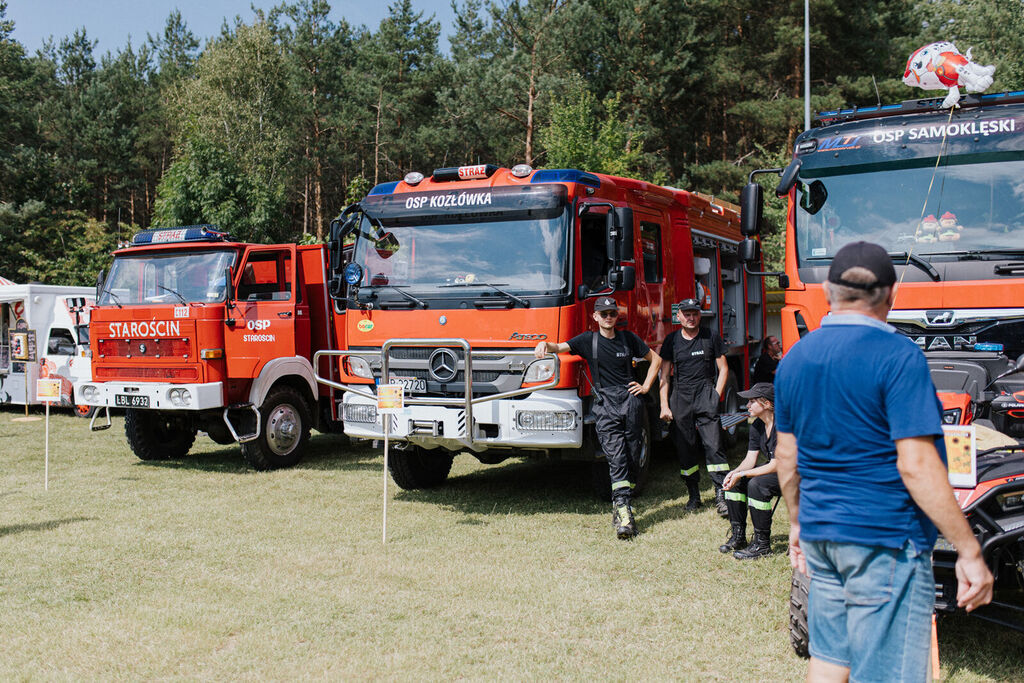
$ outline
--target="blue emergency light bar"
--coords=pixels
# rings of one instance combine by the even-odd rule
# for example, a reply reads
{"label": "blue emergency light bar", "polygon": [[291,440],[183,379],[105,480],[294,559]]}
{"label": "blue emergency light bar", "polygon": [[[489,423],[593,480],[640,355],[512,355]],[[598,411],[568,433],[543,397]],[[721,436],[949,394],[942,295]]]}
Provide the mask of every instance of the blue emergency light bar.
{"label": "blue emergency light bar", "polygon": [[218,226],[207,224],[144,230],[133,236],[132,246],[169,243],[204,241],[229,241],[230,237],[228,233],[219,230]]}

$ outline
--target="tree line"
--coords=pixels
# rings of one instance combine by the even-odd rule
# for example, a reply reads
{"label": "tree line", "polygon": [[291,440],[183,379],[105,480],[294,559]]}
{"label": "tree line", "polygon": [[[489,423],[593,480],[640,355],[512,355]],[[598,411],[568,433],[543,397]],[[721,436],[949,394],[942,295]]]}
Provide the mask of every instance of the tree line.
{"label": "tree line", "polygon": [[[321,241],[331,218],[377,183],[402,178],[408,171],[475,163],[569,167],[641,178],[734,200],[751,169],[784,164],[803,125],[803,0],[454,0],[455,22],[447,54],[440,45],[441,25],[407,0],[395,0],[375,30],[333,19],[327,0],[298,0],[225,23],[218,35],[201,42],[177,10],[169,15],[162,33],[99,56],[85,29],[47,43],[32,55],[12,37],[15,25],[0,1],[0,275],[16,280],[88,285],[118,242],[143,227],[214,222],[241,239],[260,242]],[[998,65],[992,91],[1024,88],[1024,4],[1019,0],[812,0],[811,5],[812,109],[899,101],[921,96],[900,83],[908,55],[926,42],[951,39],[981,63]],[[779,259],[781,210],[775,207],[766,252]]]}

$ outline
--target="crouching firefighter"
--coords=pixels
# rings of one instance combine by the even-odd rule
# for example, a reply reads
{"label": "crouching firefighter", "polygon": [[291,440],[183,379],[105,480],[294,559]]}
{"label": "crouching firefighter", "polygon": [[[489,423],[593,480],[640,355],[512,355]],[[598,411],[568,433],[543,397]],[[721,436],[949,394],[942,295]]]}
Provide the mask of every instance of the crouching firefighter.
{"label": "crouching firefighter", "polygon": [[[732,552],[736,559],[754,559],[771,554],[770,534],[774,507],[771,500],[782,496],[774,456],[777,438],[774,427],[774,384],[762,382],[755,384],[749,391],[739,392],[739,396],[749,400],[748,411],[755,419],[750,426],[748,451],[745,458],[736,469],[728,473],[723,484],[731,528],[730,536],[719,549],[723,553]],[[753,541],[747,546],[745,536],[748,507],[753,527]],[[764,465],[756,466],[759,453],[768,460]]]}
{"label": "crouching firefighter", "polygon": [[[661,347],[660,355],[664,363],[660,387],[661,419],[672,422],[674,438],[682,476],[688,491],[687,511],[700,508],[699,476],[700,448],[702,444],[708,474],[714,486],[718,513],[725,518],[728,514],[721,487],[729,468],[721,443],[721,430],[718,415],[718,407],[728,379],[728,365],[725,355],[725,344],[719,334],[701,326],[701,307],[698,299],[684,299],[678,304],[677,318],[682,328],[668,334]],[[670,398],[669,393],[669,374],[674,374]]]}
{"label": "crouching firefighter", "polygon": [[[588,362],[593,383],[597,438],[609,466],[613,507],[613,525],[619,539],[629,539],[636,535],[637,528],[631,504],[633,489],[636,483],[636,468],[641,454],[643,421],[648,418],[642,395],[647,394],[659,372],[660,358],[633,332],[616,330],[618,305],[614,298],[603,297],[596,300],[593,316],[599,327],[599,332],[586,331],[564,343],[540,342],[534,350],[538,359],[546,353],[574,353]],[[642,385],[634,380],[633,358],[641,358],[651,364]]]}

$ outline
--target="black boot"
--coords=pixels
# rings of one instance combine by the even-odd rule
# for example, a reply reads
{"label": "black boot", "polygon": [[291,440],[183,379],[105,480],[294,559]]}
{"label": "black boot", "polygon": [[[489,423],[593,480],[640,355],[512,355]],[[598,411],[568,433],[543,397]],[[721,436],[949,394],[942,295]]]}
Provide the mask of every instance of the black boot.
{"label": "black boot", "polygon": [[685,481],[689,497],[684,510],[691,511],[698,510],[701,506],[699,482],[695,480],[690,480],[688,479]]}
{"label": "black boot", "polygon": [[618,539],[632,539],[637,533],[635,519],[631,507],[629,503],[617,503],[613,505],[613,515],[612,519]]}
{"label": "black boot", "polygon": [[724,544],[719,547],[720,552],[725,553],[736,551],[746,547],[747,543],[745,533],[745,525],[731,524],[731,534]]}
{"label": "black boot", "polygon": [[728,518],[729,514],[727,505],[725,500],[724,491],[722,488],[716,485],[715,488],[715,501],[717,513],[723,518]]}
{"label": "black boot", "polygon": [[759,558],[772,554],[770,539],[770,531],[764,531],[755,529],[752,541],[746,549],[740,550],[733,553],[734,558],[742,560]]}

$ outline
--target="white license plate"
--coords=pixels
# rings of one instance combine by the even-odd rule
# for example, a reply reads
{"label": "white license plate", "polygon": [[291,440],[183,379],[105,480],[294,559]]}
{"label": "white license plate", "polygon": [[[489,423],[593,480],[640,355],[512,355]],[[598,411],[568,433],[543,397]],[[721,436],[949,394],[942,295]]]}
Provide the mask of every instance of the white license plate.
{"label": "white license plate", "polygon": [[426,386],[426,380],[419,378],[395,377],[391,377],[391,383],[402,384],[406,392],[413,393],[425,393],[427,389]]}

